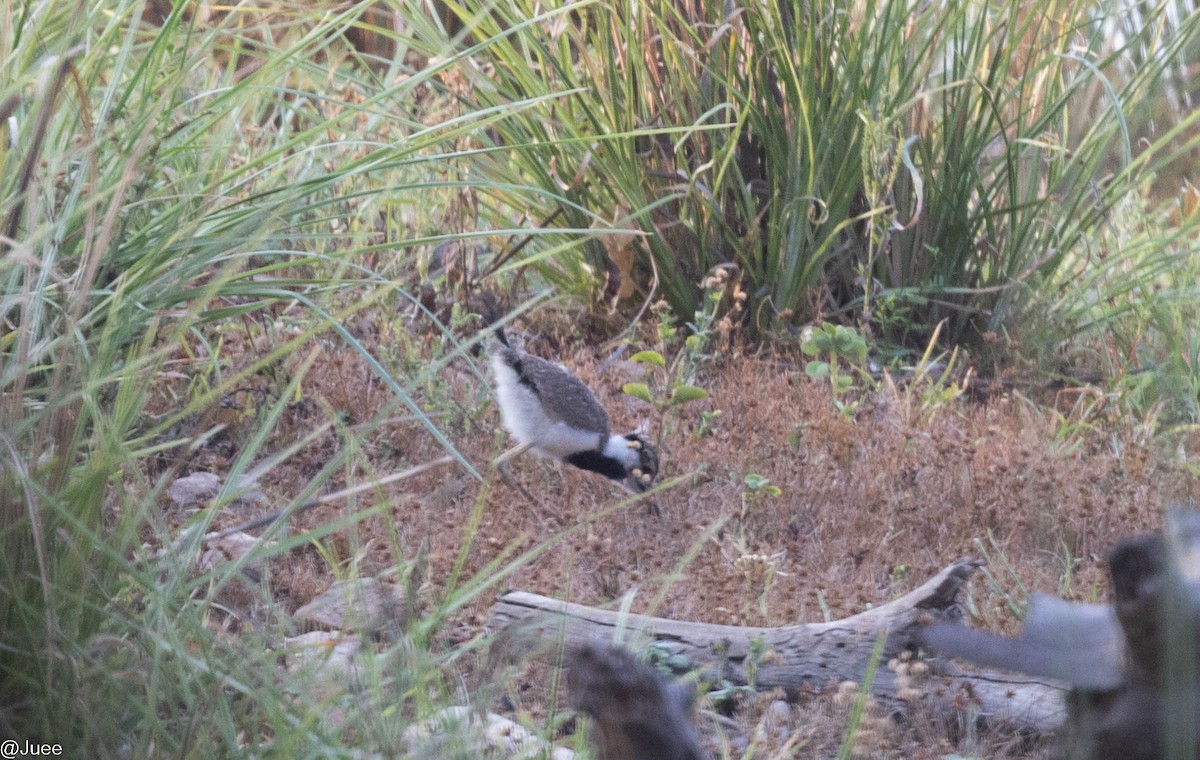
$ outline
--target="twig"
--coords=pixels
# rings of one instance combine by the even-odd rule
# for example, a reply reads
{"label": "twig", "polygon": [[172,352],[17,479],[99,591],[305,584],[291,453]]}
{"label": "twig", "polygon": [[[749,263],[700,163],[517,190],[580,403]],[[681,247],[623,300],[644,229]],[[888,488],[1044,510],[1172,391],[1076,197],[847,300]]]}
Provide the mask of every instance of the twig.
{"label": "twig", "polygon": [[274,522],[281,518],[293,516],[320,505],[344,499],[362,492],[423,473],[438,466],[451,463],[456,460],[450,456],[446,456],[388,476],[375,481],[367,482],[326,495],[308,500],[295,507],[287,507],[245,522],[216,533],[204,540],[219,540],[235,533],[252,530]]}

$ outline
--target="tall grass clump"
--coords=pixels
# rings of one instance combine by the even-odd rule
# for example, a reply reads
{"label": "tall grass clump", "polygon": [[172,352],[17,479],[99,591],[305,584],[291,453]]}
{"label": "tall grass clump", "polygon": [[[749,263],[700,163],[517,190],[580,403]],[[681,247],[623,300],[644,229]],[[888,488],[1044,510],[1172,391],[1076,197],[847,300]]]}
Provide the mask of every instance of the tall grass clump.
{"label": "tall grass clump", "polygon": [[[288,622],[272,613],[234,637],[220,630],[221,595],[246,569],[386,511],[351,508],[335,523],[287,537],[277,528],[244,559],[197,575],[194,562],[201,537],[218,512],[237,496],[232,475],[263,475],[326,430],[337,429],[342,445],[307,482],[294,483],[293,509],[336,473],[356,481],[374,477],[360,440],[398,407],[414,415],[432,436],[457,453],[412,395],[453,357],[449,352],[396,379],[343,325],[363,308],[417,301],[395,282],[414,273],[416,254],[457,234],[408,221],[412,206],[437,206],[463,186],[441,169],[439,155],[511,111],[418,118],[409,107],[454,60],[417,72],[404,68],[404,39],[390,33],[396,59],[364,61],[341,38],[359,18],[353,7],[313,8],[304,3],[194,13],[190,3],[105,2],[25,2],[0,22],[0,137],[0,682],[0,734],[62,744],[68,754],[99,756],[226,756],[269,748],[289,757],[341,752],[345,735],[390,753],[405,722],[382,720],[408,694],[410,717],[423,711],[441,684],[437,660],[426,646],[445,616],[506,572],[503,565],[447,591],[438,612],[411,630],[386,672],[368,665],[357,673],[368,688],[354,696],[317,694],[283,672],[276,652]],[[250,378],[289,359],[286,370],[241,437],[227,485],[182,535],[168,532],[158,502],[214,430],[197,422]],[[293,441],[268,441],[287,404],[300,397],[317,338],[338,340],[357,352],[396,398],[364,427],[349,431],[332,409],[327,423]],[[266,348],[249,362],[226,353],[223,340],[234,329]],[[393,572],[407,578],[413,564],[404,556]],[[326,720],[336,706],[345,720]]]}
{"label": "tall grass clump", "polygon": [[594,296],[617,274],[636,279],[644,294],[655,288],[685,320],[697,311],[704,272],[732,261],[741,268],[749,294],[746,323],[760,333],[781,331],[821,317],[855,323],[896,346],[923,347],[940,321],[947,342],[977,341],[1020,328],[1031,301],[1075,270],[1120,205],[1149,191],[1159,171],[1197,150],[1193,118],[1174,104],[1187,51],[1196,49],[1198,22],[1178,4],[928,3],[915,7],[858,0],[820,4],[786,0],[776,3],[581,2],[546,11],[538,4],[459,3],[460,22],[476,32],[453,38],[487,74],[466,99],[476,108],[549,93],[562,94],[488,132],[498,150],[471,167],[492,181],[542,187],[542,195],[509,200],[532,219],[552,219],[565,230],[633,228],[638,259],[634,267],[615,264],[601,234],[569,264],[536,245],[510,264],[530,263]]}

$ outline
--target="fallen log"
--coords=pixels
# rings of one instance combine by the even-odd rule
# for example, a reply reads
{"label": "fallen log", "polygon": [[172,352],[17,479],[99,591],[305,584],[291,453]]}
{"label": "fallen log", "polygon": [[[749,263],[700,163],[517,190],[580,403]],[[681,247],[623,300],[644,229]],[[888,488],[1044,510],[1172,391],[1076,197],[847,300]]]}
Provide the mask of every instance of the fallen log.
{"label": "fallen log", "polygon": [[926,681],[918,698],[909,693],[902,698],[897,676],[884,664],[906,652],[915,655],[920,648],[922,627],[934,618],[955,619],[962,617],[956,601],[960,588],[982,563],[966,557],[953,563],[921,586],[893,601],[842,620],[770,628],[707,624],[603,610],[524,592],[512,592],[501,597],[493,608],[489,625],[493,631],[507,630],[523,641],[563,641],[568,649],[618,640],[637,650],[651,643],[683,672],[699,670],[702,680],[766,690],[781,688],[792,698],[805,690],[820,690],[844,681],[862,682],[881,636],[882,650],[870,691],[881,705],[895,712],[908,712],[915,704],[939,714],[966,709],[983,721],[1004,721],[1018,729],[1038,732],[1054,729],[1062,723],[1064,686],[1051,679],[961,668],[949,662],[931,662],[933,676]]}

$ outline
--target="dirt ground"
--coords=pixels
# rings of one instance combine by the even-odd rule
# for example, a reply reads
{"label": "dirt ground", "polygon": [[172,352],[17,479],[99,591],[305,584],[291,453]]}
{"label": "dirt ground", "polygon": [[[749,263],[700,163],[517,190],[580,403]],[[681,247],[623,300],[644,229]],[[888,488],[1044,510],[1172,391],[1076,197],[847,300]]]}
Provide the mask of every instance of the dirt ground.
{"label": "dirt ground", "polygon": [[[484,358],[457,361],[415,390],[417,400],[468,461],[488,477],[489,490],[457,464],[387,487],[390,513],[333,536],[326,547],[335,558],[357,557],[359,574],[376,574],[419,555],[428,558],[422,593],[427,604],[440,597],[467,540],[473,541],[458,579],[481,573],[502,551],[513,557],[560,532],[548,512],[561,513],[568,527],[588,523],[478,598],[455,622],[456,638],[478,634],[498,593],[520,589],[591,605],[608,605],[633,591],[632,611],[712,623],[772,626],[844,617],[903,595],[959,556],[985,556],[994,581],[978,575],[967,591],[980,625],[1009,631],[1017,624],[1005,597],[1040,590],[1075,600],[1107,599],[1105,553],[1118,537],[1158,527],[1162,506],[1195,496],[1197,479],[1182,469],[1145,420],[1129,419],[1097,403],[1098,391],[1022,392],[1014,388],[927,405],[927,386],[882,382],[848,417],[835,408],[828,385],[807,378],[800,356],[720,357],[706,365],[698,381],[711,397],[655,416],[651,407],[620,392],[623,383],[642,379],[647,369],[572,341],[532,340],[526,348],[564,363],[595,389],[621,433],[648,419],[651,437],[660,442],[662,480],[682,479],[656,497],[658,517],[641,504],[605,512],[627,494],[602,478],[527,455],[513,461],[514,476],[543,503],[536,506],[494,475],[489,463],[511,443],[500,431]],[[365,423],[395,397],[355,352],[327,347],[304,384],[305,401],[289,406],[273,439],[275,447],[337,414],[350,426]],[[365,454],[380,475],[439,458],[445,453],[429,432],[400,409],[393,421],[362,437]],[[333,579],[326,556],[302,546],[291,554],[273,590],[293,610],[327,588]],[[802,704],[795,719],[810,733],[800,758],[835,754],[846,712],[827,694]],[[341,444],[332,432],[275,471],[264,487],[274,502],[291,496]],[[945,757],[954,727],[912,725],[872,749],[877,756]],[[373,327],[362,336],[403,384],[406,368],[395,359],[398,336]],[[373,503],[369,493],[353,504],[321,506],[299,518],[300,527],[311,528]],[[1012,736],[989,738],[987,755],[1042,756]],[[231,451],[212,448],[196,466],[217,472]],[[751,473],[766,478],[779,495],[752,492],[744,478]],[[1173,445],[1195,451],[1196,437],[1173,440]],[[409,356],[424,351],[416,339],[404,343]],[[704,430],[701,413],[719,410]],[[228,524],[255,515],[229,514]]]}

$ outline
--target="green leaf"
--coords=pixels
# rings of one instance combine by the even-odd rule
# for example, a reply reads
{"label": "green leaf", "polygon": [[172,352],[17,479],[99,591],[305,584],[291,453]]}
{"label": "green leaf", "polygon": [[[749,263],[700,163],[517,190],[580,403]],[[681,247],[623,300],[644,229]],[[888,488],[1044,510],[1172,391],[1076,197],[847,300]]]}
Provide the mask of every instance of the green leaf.
{"label": "green leaf", "polygon": [[689,385],[681,385],[673,387],[671,399],[671,404],[680,404],[695,400],[707,398],[709,394],[705,389]]}
{"label": "green leaf", "polygon": [[750,473],[744,476],[744,483],[750,490],[757,491],[768,485],[769,479],[757,473]]}
{"label": "green leaf", "polygon": [[830,373],[830,367],[827,362],[815,360],[808,363],[805,370],[808,376],[815,379],[822,379],[828,377]]}
{"label": "green leaf", "polygon": [[651,350],[644,350],[631,357],[631,361],[649,363],[661,368],[665,369],[666,365],[664,357],[659,352]]}
{"label": "green leaf", "polygon": [[644,383],[626,383],[623,387],[623,392],[635,398],[637,398],[653,405],[653,402],[649,387]]}

